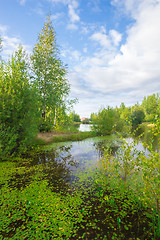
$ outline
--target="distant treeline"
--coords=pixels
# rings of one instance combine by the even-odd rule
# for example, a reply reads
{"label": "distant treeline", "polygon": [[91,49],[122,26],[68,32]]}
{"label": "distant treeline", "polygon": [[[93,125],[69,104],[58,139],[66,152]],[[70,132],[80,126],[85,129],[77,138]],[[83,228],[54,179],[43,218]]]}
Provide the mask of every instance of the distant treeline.
{"label": "distant treeline", "polygon": [[101,108],[98,113],[92,113],[90,119],[93,125],[93,130],[99,134],[109,134],[115,131],[123,131],[124,127],[129,124],[133,126],[135,126],[142,123],[143,122],[152,122],[154,123],[160,115],[160,97],[158,93],[143,98],[142,105],[138,103],[131,107],[126,107],[124,103],[122,102],[119,107],[113,108],[109,107],[105,108]]}

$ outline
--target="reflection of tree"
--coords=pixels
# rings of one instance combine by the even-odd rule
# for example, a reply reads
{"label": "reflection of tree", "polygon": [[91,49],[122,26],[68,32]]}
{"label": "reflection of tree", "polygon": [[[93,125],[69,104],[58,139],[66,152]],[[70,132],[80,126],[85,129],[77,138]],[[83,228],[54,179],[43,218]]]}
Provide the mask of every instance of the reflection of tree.
{"label": "reflection of tree", "polygon": [[144,145],[145,148],[145,145],[151,146],[152,145],[154,151],[158,151],[159,150],[158,141],[158,137],[154,135],[152,129],[149,128],[145,126],[139,126],[135,132],[135,137],[133,138],[136,138],[137,140],[137,138],[141,140]]}
{"label": "reflection of tree", "polygon": [[[30,164],[33,165],[39,165],[40,167],[40,176],[38,180],[39,181],[46,179],[48,183],[48,186],[52,188],[52,190],[58,192],[62,190],[67,189],[68,183],[69,182],[71,177],[70,174],[70,168],[73,167],[77,167],[77,164],[74,159],[71,153],[71,151],[72,145],[68,146],[64,146],[53,149],[49,151],[42,151],[37,153],[33,153],[29,156],[31,160]],[[13,175],[12,180],[9,184],[12,187],[17,187],[19,190],[21,187],[25,187],[30,184],[33,180],[32,176],[37,172],[33,171],[25,170],[27,171],[22,173],[24,174],[19,174]]]}
{"label": "reflection of tree", "polygon": [[102,141],[96,142],[93,144],[97,151],[99,155],[99,157],[103,157],[105,152],[107,149],[110,150],[111,154],[114,155],[115,155],[115,154],[117,151],[119,147],[119,145],[117,141],[108,140],[104,140]]}
{"label": "reflection of tree", "polygon": [[43,179],[47,179],[48,183],[48,187],[49,185],[53,190],[54,191],[58,192],[63,189],[64,190],[68,185],[68,183],[70,179],[70,167],[72,166],[76,167],[78,165],[77,164],[74,160],[73,156],[71,155],[71,151],[72,145],[68,146],[63,146],[56,149],[52,149],[51,151],[46,151],[42,152],[39,156],[39,162],[42,163],[43,169]]}

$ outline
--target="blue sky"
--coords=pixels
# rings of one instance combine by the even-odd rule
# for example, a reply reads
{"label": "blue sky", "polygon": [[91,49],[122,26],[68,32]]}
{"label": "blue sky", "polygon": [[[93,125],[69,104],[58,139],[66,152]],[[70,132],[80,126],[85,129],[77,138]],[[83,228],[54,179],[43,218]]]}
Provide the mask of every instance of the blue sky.
{"label": "blue sky", "polygon": [[130,106],[142,101],[144,96],[160,92],[160,0],[0,0],[0,35],[3,41],[3,51],[1,54],[3,59],[7,59],[16,49],[19,44],[22,44],[29,54],[31,53],[38,36],[44,24],[46,17],[50,11],[53,24],[55,30],[61,58],[64,64],[68,64],[68,73],[67,77],[71,85],[70,98],[78,98],[79,102],[74,107],[75,111],[82,117],[89,117],[92,112],[97,112],[102,107],[107,107],[108,105],[112,107],[119,106],[122,101],[126,106]]}

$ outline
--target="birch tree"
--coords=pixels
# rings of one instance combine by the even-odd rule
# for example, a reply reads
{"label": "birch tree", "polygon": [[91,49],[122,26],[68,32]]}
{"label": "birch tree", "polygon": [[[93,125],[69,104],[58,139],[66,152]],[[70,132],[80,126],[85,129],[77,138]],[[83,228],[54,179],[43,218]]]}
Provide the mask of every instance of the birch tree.
{"label": "birch tree", "polygon": [[2,40],[0,36],[0,50],[1,48]]}
{"label": "birch tree", "polygon": [[65,103],[65,100],[69,93],[70,87],[69,83],[65,77],[66,73],[66,69],[62,63],[59,57],[59,53],[56,41],[56,35],[53,27],[51,22],[50,15],[49,15],[38,37],[38,40],[34,47],[32,57],[31,55],[32,65],[32,69],[34,73],[34,83],[37,89],[39,97],[40,110],[42,117],[44,123],[47,117],[52,117],[53,124],[55,123],[57,111],[55,110]]}

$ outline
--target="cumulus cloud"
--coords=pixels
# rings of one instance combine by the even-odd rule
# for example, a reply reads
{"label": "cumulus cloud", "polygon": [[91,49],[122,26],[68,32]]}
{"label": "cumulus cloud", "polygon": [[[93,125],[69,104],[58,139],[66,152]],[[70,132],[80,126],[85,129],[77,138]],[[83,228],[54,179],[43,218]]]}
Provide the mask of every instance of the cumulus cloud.
{"label": "cumulus cloud", "polygon": [[109,48],[113,48],[115,46],[117,47],[119,44],[121,40],[121,36],[122,37],[120,33],[113,29],[109,31],[109,34],[106,34],[106,29],[102,26],[100,31],[98,33],[98,31],[92,34],[91,39],[91,40],[95,41],[100,44],[101,47],[106,49]]}
{"label": "cumulus cloud", "polygon": [[0,32],[2,35],[6,33],[8,29],[8,27],[4,25],[0,25]]}
{"label": "cumulus cloud", "polygon": [[116,30],[112,29],[113,30],[110,30],[109,34],[112,41],[115,46],[118,46],[121,41],[122,37],[122,35],[118,32]]}
{"label": "cumulus cloud", "polygon": [[91,37],[91,39],[97,42],[101,45],[101,47],[105,48],[109,48],[110,46],[110,41],[108,37],[105,33],[97,32],[95,32]]}
{"label": "cumulus cloud", "polygon": [[80,22],[80,18],[78,14],[78,12],[79,2],[76,0],[48,0],[48,1],[53,3],[54,4],[62,4],[66,5],[68,9],[68,13],[69,21],[67,25],[67,28],[71,30],[76,30],[78,28],[77,23]]}
{"label": "cumulus cloud", "polygon": [[73,2],[70,2],[68,6],[69,12],[69,16],[72,23],[74,23],[80,20],[80,18],[76,12],[76,8],[78,7],[78,3],[75,1],[71,1]]}
{"label": "cumulus cloud", "polygon": [[[122,101],[130,104],[134,104],[138,101],[141,101],[145,95],[154,94],[152,93],[160,91],[160,70],[159,66],[160,58],[160,30],[159,26],[160,18],[160,1],[156,0],[113,0],[111,4],[121,4],[121,8],[123,8],[123,13],[130,14],[135,20],[133,24],[129,26],[126,33],[127,35],[126,42],[121,44],[122,35],[114,29],[109,30],[108,33],[104,29],[94,32],[89,39],[98,43],[100,48],[94,52],[93,56],[88,56],[86,59],[81,57],[82,61],[74,69],[74,82],[81,82],[81,89],[83,85],[86,90],[88,85],[90,88],[90,95],[92,92],[100,106],[103,103],[113,106],[120,104]],[[100,93],[104,96],[101,98],[97,95],[95,95]],[[108,101],[108,96],[110,96],[110,101]],[[79,109],[83,106],[79,104]],[[91,109],[94,109],[93,104]]]}
{"label": "cumulus cloud", "polygon": [[68,29],[75,30],[78,28],[77,23],[78,22],[80,21],[80,18],[77,12],[78,6],[79,6],[78,1],[74,0],[70,0],[68,4],[68,13],[70,21],[68,24]]}
{"label": "cumulus cloud", "polygon": [[24,46],[22,47],[28,52],[26,53],[31,53],[31,46],[24,44],[23,43],[22,39],[18,38],[20,37],[15,37],[9,36],[7,31],[8,29],[8,27],[6,26],[0,25],[0,35],[2,39],[2,52],[1,54],[3,59],[7,60],[9,56],[11,56],[16,49],[17,51],[18,46],[20,45]]}

